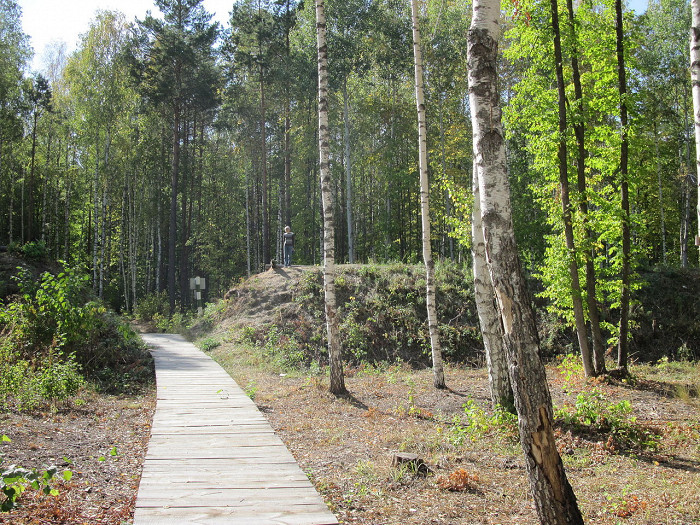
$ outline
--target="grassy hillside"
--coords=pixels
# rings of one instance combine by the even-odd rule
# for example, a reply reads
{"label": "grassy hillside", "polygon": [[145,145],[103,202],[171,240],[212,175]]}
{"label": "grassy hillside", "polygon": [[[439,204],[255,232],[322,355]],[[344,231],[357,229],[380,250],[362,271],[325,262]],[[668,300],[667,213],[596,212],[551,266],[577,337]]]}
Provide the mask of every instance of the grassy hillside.
{"label": "grassy hillside", "polygon": [[[341,337],[345,359],[351,364],[403,361],[415,366],[430,366],[430,350],[425,307],[425,279],[423,265],[339,265],[336,286]],[[196,326],[195,333],[212,329],[220,335],[232,330],[269,351],[292,368],[325,359],[325,322],[323,308],[322,273],[320,267],[294,267],[273,269],[242,281],[230,290],[224,302],[210,308],[209,315]],[[652,362],[663,358],[694,360],[700,355],[700,278],[698,271],[667,271],[643,274],[645,284],[633,299],[631,353],[633,361]],[[438,264],[436,271],[438,313],[443,351],[447,361],[481,366],[484,362],[483,349],[473,294],[473,285],[470,270],[449,264]],[[576,338],[570,327],[547,313],[545,304],[538,298],[536,305],[543,356],[550,359],[577,352]],[[608,311],[603,313],[611,324],[616,322],[617,311]]]}

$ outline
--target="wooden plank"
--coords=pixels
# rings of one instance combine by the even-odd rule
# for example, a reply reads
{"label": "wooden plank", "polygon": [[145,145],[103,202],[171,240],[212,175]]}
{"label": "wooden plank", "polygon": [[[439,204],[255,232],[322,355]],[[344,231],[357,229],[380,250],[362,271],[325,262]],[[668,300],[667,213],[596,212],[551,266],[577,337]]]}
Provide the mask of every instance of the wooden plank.
{"label": "wooden plank", "polygon": [[152,334],[143,338],[155,347],[153,353],[156,362],[157,406],[136,504],[134,525],[196,524],[257,525],[337,525],[337,520],[328,509],[292,456],[254,404],[230,376],[207,356],[179,336],[168,334]]}
{"label": "wooden plank", "polygon": [[318,525],[336,525],[338,521],[328,521],[328,511],[321,509],[299,507],[282,512],[277,509],[261,509],[257,507],[248,508],[244,507],[230,508],[205,509],[189,508],[187,517],[183,518],[182,508],[174,507],[168,508],[148,508],[140,509],[140,520],[149,525],[172,525],[180,523],[190,525],[305,525],[311,523]]}

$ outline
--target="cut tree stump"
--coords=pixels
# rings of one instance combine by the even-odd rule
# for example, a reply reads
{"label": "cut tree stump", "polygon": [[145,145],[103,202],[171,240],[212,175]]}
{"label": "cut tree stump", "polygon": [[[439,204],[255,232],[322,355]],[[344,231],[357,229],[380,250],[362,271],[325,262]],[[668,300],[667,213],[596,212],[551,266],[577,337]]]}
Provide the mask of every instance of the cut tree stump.
{"label": "cut tree stump", "polygon": [[396,452],[392,459],[392,467],[399,467],[402,465],[407,465],[416,473],[426,475],[433,471],[417,454],[402,452]]}

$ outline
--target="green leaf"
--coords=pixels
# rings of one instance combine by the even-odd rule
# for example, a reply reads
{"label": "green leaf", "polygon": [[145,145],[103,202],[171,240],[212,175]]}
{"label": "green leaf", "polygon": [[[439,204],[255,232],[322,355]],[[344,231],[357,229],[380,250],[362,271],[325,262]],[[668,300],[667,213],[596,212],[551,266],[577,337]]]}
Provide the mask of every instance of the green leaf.
{"label": "green leaf", "polygon": [[68,470],[65,470],[62,476],[65,481],[69,481],[72,479],[73,475],[72,471]]}
{"label": "green leaf", "polygon": [[117,456],[118,454],[116,446],[113,446],[109,453],[112,456]]}
{"label": "green leaf", "polygon": [[3,434],[1,438],[0,437],[0,442],[11,442],[12,440],[7,436]]}
{"label": "green leaf", "polygon": [[104,456],[99,456],[97,460],[101,462],[102,462],[106,461],[106,457]]}

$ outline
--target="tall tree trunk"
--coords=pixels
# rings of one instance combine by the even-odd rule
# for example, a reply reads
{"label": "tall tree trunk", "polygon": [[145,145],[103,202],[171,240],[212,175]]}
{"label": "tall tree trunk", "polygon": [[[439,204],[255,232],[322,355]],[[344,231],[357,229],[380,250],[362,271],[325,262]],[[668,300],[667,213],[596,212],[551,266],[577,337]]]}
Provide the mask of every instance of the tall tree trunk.
{"label": "tall tree trunk", "polygon": [[329,354],[330,374],[330,392],[338,396],[346,392],[344,381],[343,367],[338,325],[335,290],[335,261],[334,219],[333,215],[334,207],[331,186],[331,175],[329,167],[329,149],[330,137],[328,119],[328,70],[327,63],[326,24],[324,9],[324,0],[316,0],[316,25],[318,60],[318,76],[319,152],[320,160],[319,164],[323,213],[324,292]]}
{"label": "tall tree trunk", "polygon": [[600,324],[600,317],[596,290],[597,286],[594,261],[594,235],[589,220],[588,212],[589,208],[587,192],[586,169],[586,163],[587,153],[585,145],[585,121],[581,78],[578,60],[578,44],[576,30],[575,15],[572,0],[567,0],[568,21],[570,38],[573,44],[571,55],[572,74],[575,96],[577,117],[574,121],[573,127],[577,145],[577,175],[578,205],[586,239],[586,247],[584,254],[586,277],[586,291],[588,312],[591,329],[591,335],[593,350],[593,365],[596,376],[605,372],[605,349]]}
{"label": "tall tree trunk", "polygon": [[47,149],[44,167],[45,173],[42,186],[42,200],[41,223],[40,227],[41,235],[41,242],[46,243],[47,208],[47,195],[49,187],[48,173],[50,172],[51,151],[52,139],[52,130],[50,125],[49,127],[47,141]]}
{"label": "tall tree trunk", "polygon": [[267,147],[266,124],[266,111],[265,90],[263,72],[263,68],[261,64],[260,69],[260,116],[261,138],[262,196],[263,248],[263,264],[268,264],[270,261],[270,228],[268,196]]}
{"label": "tall tree trunk", "polygon": [[620,318],[618,352],[618,368],[627,371],[628,351],[629,315],[630,291],[630,261],[631,257],[630,234],[630,211],[628,181],[628,144],[627,129],[628,121],[626,97],[627,93],[624,53],[624,37],[622,7],[622,0],[615,0],[616,16],[616,44],[620,107],[621,142],[620,159],[620,184],[622,215],[622,266],[621,279]]}
{"label": "tall tree trunk", "polygon": [[178,185],[180,161],[180,124],[181,126],[180,103],[177,99],[174,104],[173,119],[172,144],[171,181],[170,182],[170,203],[169,226],[168,249],[168,287],[169,307],[171,316],[175,311],[176,301],[176,269],[177,265],[176,256],[177,232],[177,205]]}
{"label": "tall tree trunk", "polygon": [[553,410],[544,367],[539,357],[539,342],[533,313],[518,256],[512,221],[504,137],[501,122],[500,97],[497,74],[500,6],[498,0],[474,0],[472,21],[468,36],[468,75],[475,158],[479,183],[481,214],[484,233],[485,250],[492,282],[499,307],[503,329],[503,340],[507,351],[510,375],[519,422],[520,440],[525,456],[530,485],[538,515],[542,524],[582,524],[583,520],[556,446],[552,427]]}
{"label": "tall tree trunk", "polygon": [[658,198],[660,217],[660,226],[662,241],[662,259],[664,266],[667,264],[667,247],[666,232],[665,213],[663,201],[663,192],[662,175],[661,162],[659,150],[659,146],[658,125],[656,119],[654,122],[654,141],[655,147],[656,167],[657,181],[659,193]]}
{"label": "tall tree trunk", "polygon": [[698,236],[696,239],[696,245],[700,246],[700,0],[691,0],[692,24],[690,34],[690,62],[694,119],[695,142],[696,148],[696,158],[695,156],[698,200],[696,212],[698,223]]}
{"label": "tall tree trunk", "polygon": [[37,136],[38,106],[35,106],[33,117],[32,138],[30,165],[30,171],[27,189],[28,195],[27,218],[26,237],[22,239],[27,242],[34,240],[34,229],[33,225],[34,221],[34,191],[35,181],[36,151]]}
{"label": "tall tree trunk", "polygon": [[9,201],[9,208],[8,221],[9,225],[8,238],[8,243],[12,244],[14,240],[14,201],[15,187],[15,170],[10,168],[10,178]]}
{"label": "tall tree trunk", "polygon": [[349,98],[347,87],[347,76],[343,79],[344,129],[344,157],[346,185],[346,214],[347,226],[348,248],[348,262],[353,265],[355,261],[355,254],[353,224],[352,193],[351,145],[350,138]]}
{"label": "tall tree trunk", "polygon": [[291,197],[291,120],[290,116],[291,110],[290,106],[291,104],[289,95],[287,93],[285,104],[285,120],[284,143],[285,156],[284,169],[284,208],[285,212],[284,221],[285,225],[289,225],[291,227],[292,220]]}
{"label": "tall tree trunk", "polygon": [[566,246],[569,260],[569,273],[571,281],[571,296],[574,312],[575,324],[583,365],[585,377],[590,377],[594,375],[593,361],[589,348],[580,283],[572,220],[571,204],[569,194],[567,136],[568,129],[566,111],[566,97],[563,73],[562,53],[557,0],[551,0],[550,5],[554,38],[554,54],[557,83],[558,99],[559,136],[558,153],[559,175],[563,222]]}
{"label": "tall tree trunk", "polygon": [[68,257],[70,249],[70,216],[71,202],[72,182],[72,178],[69,174],[67,182],[65,202],[64,213],[64,245],[63,258],[65,261],[69,261]]}
{"label": "tall tree trunk", "polygon": [[[450,223],[450,219],[452,215],[452,203],[448,189],[444,189],[444,201],[446,221],[446,230],[443,235],[443,242],[449,245],[449,259],[453,262],[455,261],[454,244],[454,239],[452,235],[452,228]],[[441,159],[442,176],[447,181],[446,141],[443,116],[444,112],[444,93],[440,93],[439,100],[439,115],[440,137]],[[442,256],[445,256],[444,251]]]}
{"label": "tall tree trunk", "polygon": [[92,212],[94,221],[92,235],[92,265],[93,287],[93,291],[97,294],[99,288],[98,277],[98,254],[99,236],[98,219],[100,178],[99,175],[99,137],[98,135],[95,145],[95,168],[93,184],[93,203]]}
{"label": "tall tree trunk", "polygon": [[503,337],[500,316],[495,301],[495,295],[487,264],[483,229],[482,225],[478,173],[476,164],[474,161],[473,178],[472,243],[473,273],[476,306],[485,350],[492,404],[494,408],[499,405],[513,411],[513,394],[508,373],[508,363],[503,341]]}
{"label": "tall tree trunk", "polygon": [[107,260],[107,254],[109,253],[107,249],[107,243],[108,237],[107,233],[108,229],[107,221],[108,197],[107,185],[105,184],[102,189],[102,193],[100,217],[100,246],[99,269],[99,275],[98,279],[99,283],[98,292],[98,297],[103,298],[104,296],[104,284],[106,280],[106,272],[108,271]]}
{"label": "tall tree trunk", "polygon": [[445,388],[445,382],[435,299],[435,271],[431,245],[431,232],[429,199],[430,191],[428,176],[427,143],[427,132],[423,84],[423,67],[420,40],[419,17],[417,0],[411,0],[413,45],[415,77],[415,90],[418,124],[419,163],[422,229],[422,242],[423,256],[426,269],[426,299],[428,323],[432,354],[433,370],[433,383],[436,388]]}
{"label": "tall tree trunk", "polygon": [[[285,225],[291,226],[292,220],[291,197],[291,120],[290,116],[291,112],[291,99],[288,84],[285,88],[285,112],[284,135],[284,206],[285,214],[284,219]],[[285,23],[285,52],[288,61],[291,55],[290,36],[290,27],[288,23]],[[288,21],[290,14],[290,2],[286,1],[286,16]]]}
{"label": "tall tree trunk", "polygon": [[251,228],[250,205],[250,184],[248,171],[246,171],[246,178],[245,182],[246,186],[245,192],[246,222],[246,263],[247,277],[251,276]]}

